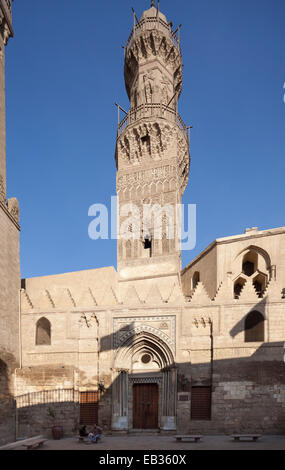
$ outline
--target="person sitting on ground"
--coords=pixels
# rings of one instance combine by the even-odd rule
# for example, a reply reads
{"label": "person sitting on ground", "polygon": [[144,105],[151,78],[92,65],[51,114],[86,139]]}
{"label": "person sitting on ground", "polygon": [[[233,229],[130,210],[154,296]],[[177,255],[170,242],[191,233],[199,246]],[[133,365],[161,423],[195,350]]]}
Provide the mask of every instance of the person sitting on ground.
{"label": "person sitting on ground", "polygon": [[97,441],[101,439],[102,430],[95,422],[94,426],[93,431],[89,433],[88,438],[89,436],[89,441],[92,443],[97,443]]}

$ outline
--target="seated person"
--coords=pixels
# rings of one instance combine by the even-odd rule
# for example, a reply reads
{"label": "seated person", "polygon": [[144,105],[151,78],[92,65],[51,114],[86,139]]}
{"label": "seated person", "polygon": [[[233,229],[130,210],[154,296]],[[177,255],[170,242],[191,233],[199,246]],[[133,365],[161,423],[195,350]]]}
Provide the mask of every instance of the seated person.
{"label": "seated person", "polygon": [[97,443],[98,440],[101,439],[102,429],[95,423],[93,430],[93,431],[90,432],[88,436],[91,443]]}

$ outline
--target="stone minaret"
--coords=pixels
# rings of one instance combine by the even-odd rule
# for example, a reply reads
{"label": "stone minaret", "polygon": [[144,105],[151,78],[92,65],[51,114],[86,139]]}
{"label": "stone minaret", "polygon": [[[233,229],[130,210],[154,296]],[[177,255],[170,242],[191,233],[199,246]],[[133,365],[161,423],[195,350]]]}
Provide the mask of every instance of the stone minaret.
{"label": "stone minaret", "polygon": [[15,440],[16,433],[15,426],[15,410],[13,398],[14,394],[14,371],[20,362],[19,331],[19,293],[21,285],[20,276],[19,243],[19,210],[17,198],[6,199],[6,142],[5,113],[5,47],[9,38],[13,36],[12,21],[12,0],[0,0],[0,417],[0,445],[8,441]]}
{"label": "stone minaret", "polygon": [[[181,199],[188,181],[189,167],[190,163],[188,130],[178,113],[177,106],[182,87],[182,59],[180,45],[179,28],[173,32],[172,25],[152,2],[151,8],[143,12],[140,20],[134,15],[134,26],[124,50],[125,54],[124,72],[126,89],[130,102],[130,109],[118,124],[116,152],[118,209],[118,225],[120,229],[118,240],[118,269],[121,280],[141,279],[156,276],[168,276],[179,275],[181,267],[180,234],[180,220],[176,213],[176,205],[181,203]],[[161,212],[155,210],[152,217],[144,218],[144,208],[149,205],[159,205]],[[133,223],[133,216],[137,210],[140,224]],[[129,212],[127,204],[135,204],[136,208]]]}
{"label": "stone minaret", "polygon": [[6,200],[6,138],[5,119],[6,115],[5,110],[5,47],[8,41],[9,37],[13,36],[12,21],[12,15],[11,0],[1,0],[0,3],[0,199],[2,202]]}

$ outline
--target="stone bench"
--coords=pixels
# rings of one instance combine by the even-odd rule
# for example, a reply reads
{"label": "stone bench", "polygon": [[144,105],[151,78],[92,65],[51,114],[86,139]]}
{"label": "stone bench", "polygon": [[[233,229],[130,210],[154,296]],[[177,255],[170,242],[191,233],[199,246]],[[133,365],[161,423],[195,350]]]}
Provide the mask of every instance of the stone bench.
{"label": "stone bench", "polygon": [[199,435],[178,435],[174,437],[176,437],[176,441],[180,441],[179,442],[183,441],[188,440],[195,442],[199,442],[200,440],[203,436]]}
{"label": "stone bench", "polygon": [[256,442],[258,439],[258,438],[262,437],[261,435],[257,434],[236,434],[231,436],[235,441],[240,442],[241,439],[245,439]]}
{"label": "stone bench", "polygon": [[31,449],[35,449],[42,446],[45,441],[46,443],[47,439],[39,439],[31,442],[28,442],[21,445],[24,447],[26,447],[27,450]]}

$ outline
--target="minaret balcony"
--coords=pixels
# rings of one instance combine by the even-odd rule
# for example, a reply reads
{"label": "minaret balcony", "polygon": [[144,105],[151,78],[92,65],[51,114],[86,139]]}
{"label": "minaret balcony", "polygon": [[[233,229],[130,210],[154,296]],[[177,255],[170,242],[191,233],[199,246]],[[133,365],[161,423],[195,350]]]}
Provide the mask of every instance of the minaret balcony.
{"label": "minaret balcony", "polygon": [[[10,36],[13,36],[12,19],[12,0],[0,0],[0,14],[2,11],[2,15],[4,15],[3,20],[4,18],[5,23],[8,28],[7,31],[5,28],[4,40],[5,44]],[[0,16],[0,25],[1,23],[1,14]]]}
{"label": "minaret balcony", "polygon": [[[174,32],[172,30],[171,24],[169,24],[160,17],[149,16],[151,17],[144,17],[136,24],[135,24],[127,42],[125,50],[125,53],[127,53],[137,35],[146,31],[159,31],[169,36],[172,41],[174,45],[180,53],[180,44],[179,33]],[[179,32],[179,27],[177,31]]]}
{"label": "minaret balcony", "polygon": [[190,144],[190,130],[191,126],[186,126],[182,119],[176,110],[172,107],[165,105],[161,103],[147,103],[139,106],[135,108],[131,108],[126,114],[122,120],[118,122],[117,138],[119,138],[122,134],[129,126],[139,122],[140,120],[156,118],[164,119],[168,121],[176,123],[184,135],[187,140],[189,146]]}

